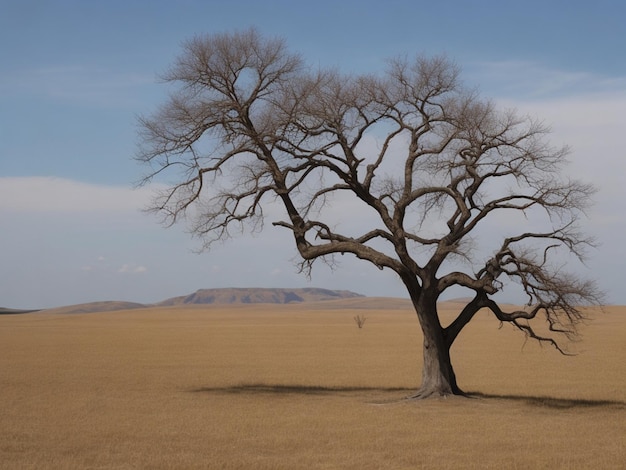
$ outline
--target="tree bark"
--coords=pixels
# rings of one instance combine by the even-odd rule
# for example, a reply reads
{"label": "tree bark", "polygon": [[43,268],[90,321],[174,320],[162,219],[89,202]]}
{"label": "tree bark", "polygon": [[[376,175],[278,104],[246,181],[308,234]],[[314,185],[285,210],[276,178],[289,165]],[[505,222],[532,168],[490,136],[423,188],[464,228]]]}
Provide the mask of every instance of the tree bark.
{"label": "tree bark", "polygon": [[427,300],[423,294],[415,307],[423,334],[423,358],[422,381],[420,388],[411,398],[419,399],[431,397],[442,397],[452,395],[464,395],[463,391],[458,387],[450,356],[450,345],[447,341],[444,328],[440,324],[437,311],[436,300]]}

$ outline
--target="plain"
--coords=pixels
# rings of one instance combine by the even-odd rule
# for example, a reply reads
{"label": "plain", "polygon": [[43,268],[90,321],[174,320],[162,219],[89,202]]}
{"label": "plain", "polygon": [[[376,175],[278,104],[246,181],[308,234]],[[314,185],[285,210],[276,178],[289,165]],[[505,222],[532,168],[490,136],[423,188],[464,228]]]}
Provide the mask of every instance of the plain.
{"label": "plain", "polygon": [[[568,358],[553,350],[524,340],[523,336],[482,311],[461,335],[451,351],[460,386],[475,397],[417,401],[401,400],[420,385],[421,335],[417,319],[405,303],[382,299],[364,301],[323,302],[283,305],[164,307],[101,313],[69,314],[61,311],[0,316],[0,468],[220,468],[290,469],[467,468],[546,468],[597,469],[624,468],[626,452],[626,307],[608,307],[583,328],[583,341],[575,346],[579,354]],[[366,323],[359,330],[353,316],[366,316]],[[447,302],[443,308],[451,312],[460,306]]]}

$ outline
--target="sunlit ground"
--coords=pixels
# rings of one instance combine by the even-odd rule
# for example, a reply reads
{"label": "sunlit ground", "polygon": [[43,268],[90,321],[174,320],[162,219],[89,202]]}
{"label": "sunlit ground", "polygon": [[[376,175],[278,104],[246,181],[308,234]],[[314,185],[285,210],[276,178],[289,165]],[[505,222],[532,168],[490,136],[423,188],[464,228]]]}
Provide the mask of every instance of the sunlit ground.
{"label": "sunlit ground", "polygon": [[[234,468],[263,469],[494,468],[599,469],[624,468],[626,454],[626,307],[611,307],[583,329],[583,341],[575,346],[578,356],[564,357],[552,349],[528,342],[517,332],[482,312],[460,337],[452,352],[460,386],[477,397],[407,402],[401,399],[419,386],[421,343],[418,321],[410,310],[378,302],[369,310],[339,309],[331,304],[164,308],[89,314],[37,313],[0,316],[0,468]],[[368,318],[360,330],[353,317],[360,313]]]}

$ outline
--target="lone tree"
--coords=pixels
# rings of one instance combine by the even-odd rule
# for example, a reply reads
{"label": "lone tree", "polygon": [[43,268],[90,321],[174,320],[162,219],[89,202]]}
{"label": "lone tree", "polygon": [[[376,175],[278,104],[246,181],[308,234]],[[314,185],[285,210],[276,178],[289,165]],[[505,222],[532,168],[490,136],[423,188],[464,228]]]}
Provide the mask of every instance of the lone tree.
{"label": "lone tree", "polygon": [[[560,341],[575,339],[578,325],[584,318],[581,306],[601,302],[596,284],[564,271],[564,254],[583,259],[584,248],[593,242],[578,231],[576,222],[590,200],[594,188],[560,174],[568,151],[545,142],[549,131],[542,123],[509,110],[500,110],[460,84],[458,67],[443,57],[390,60],[383,75],[344,75],[334,70],[313,70],[297,55],[290,53],[282,40],[263,37],[254,29],[236,33],[198,36],[186,42],[182,53],[163,78],[175,87],[167,102],[149,117],[140,118],[140,148],[136,158],[151,168],[143,181],[147,183],[163,173],[175,174],[178,182],[156,196],[152,207],[171,225],[186,215],[193,233],[203,239],[205,248],[239,230],[263,228],[263,207],[278,201],[284,208],[284,219],[272,223],[292,232],[304,272],[309,272],[316,259],[331,261],[335,254],[349,254],[397,274],[407,289],[423,332],[423,381],[414,398],[461,394],[451,362],[450,349],[461,331],[481,308],[492,312],[498,321],[511,323],[529,337],[567,353]],[[332,199],[347,194],[368,213],[372,225],[360,233],[347,212],[340,222],[327,220]],[[444,326],[438,312],[437,299],[450,288],[463,288],[472,295],[456,317]],[[525,294],[526,307],[506,310],[497,300],[502,290]],[[531,320],[543,316],[548,327],[538,329]]]}

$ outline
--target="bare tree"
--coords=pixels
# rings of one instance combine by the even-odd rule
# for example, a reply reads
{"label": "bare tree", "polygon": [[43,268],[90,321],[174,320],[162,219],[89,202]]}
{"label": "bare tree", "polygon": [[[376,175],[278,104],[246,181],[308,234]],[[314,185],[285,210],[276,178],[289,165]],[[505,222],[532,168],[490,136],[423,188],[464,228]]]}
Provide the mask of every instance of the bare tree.
{"label": "bare tree", "polygon": [[[562,265],[565,253],[581,259],[592,241],[579,232],[576,224],[594,189],[562,174],[567,148],[553,148],[546,140],[549,130],[542,123],[509,110],[501,110],[460,84],[458,67],[443,57],[391,60],[383,75],[347,76],[333,70],[311,70],[278,39],[266,38],[254,30],[196,37],[187,42],[181,55],[163,78],[176,87],[166,103],[151,116],[140,119],[142,144],[136,158],[151,167],[144,184],[163,173],[174,174],[179,182],[156,196],[152,209],[172,224],[185,215],[195,234],[203,239],[205,248],[246,228],[261,229],[267,204],[277,200],[285,209],[285,218],[272,223],[292,232],[304,272],[309,272],[316,259],[331,260],[334,254],[349,254],[397,274],[406,287],[423,331],[423,370],[421,387],[414,397],[461,394],[451,363],[450,348],[459,334],[481,308],[492,312],[498,321],[512,324],[526,335],[566,353],[559,339],[573,340],[584,317],[580,306],[599,303],[602,298],[595,283],[565,272]],[[350,223],[350,213],[342,216],[343,224],[325,220],[330,200],[347,193],[371,215],[371,227],[359,233]],[[436,301],[450,288],[464,288],[472,297],[448,326],[442,325]],[[527,306],[508,310],[498,302],[496,293],[513,289],[525,294]],[[532,320],[543,316],[549,327],[537,330]]]}
{"label": "bare tree", "polygon": [[359,329],[362,329],[367,318],[366,319],[365,315],[356,315],[354,318],[354,320],[357,325]]}

